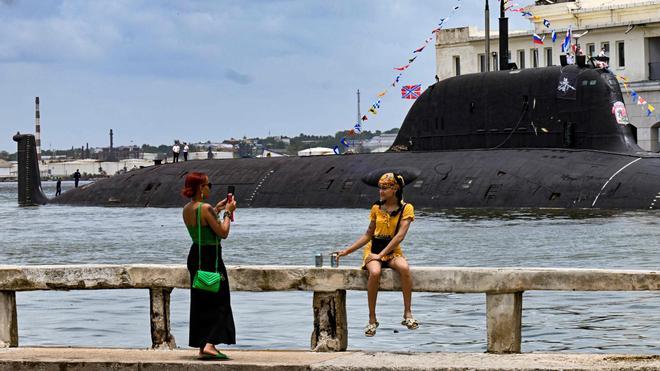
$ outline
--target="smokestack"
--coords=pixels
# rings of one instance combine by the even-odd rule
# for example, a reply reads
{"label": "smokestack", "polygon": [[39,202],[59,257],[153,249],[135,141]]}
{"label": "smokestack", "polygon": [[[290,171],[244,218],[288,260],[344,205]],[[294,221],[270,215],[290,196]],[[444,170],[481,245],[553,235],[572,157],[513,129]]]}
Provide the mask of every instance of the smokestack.
{"label": "smokestack", "polygon": [[500,57],[499,55],[500,63],[500,70],[509,70],[508,51],[508,19],[505,15],[505,1],[500,1],[500,10],[499,27],[499,31]]}
{"label": "smokestack", "polygon": [[35,114],[35,129],[36,151],[36,158],[37,162],[41,162],[41,155],[40,148],[41,144],[40,135],[40,118],[39,97],[36,97],[35,100],[36,109]]}
{"label": "smokestack", "polygon": [[109,157],[108,161],[114,161],[114,157],[113,142],[113,131],[114,130],[110,129],[110,140]]}

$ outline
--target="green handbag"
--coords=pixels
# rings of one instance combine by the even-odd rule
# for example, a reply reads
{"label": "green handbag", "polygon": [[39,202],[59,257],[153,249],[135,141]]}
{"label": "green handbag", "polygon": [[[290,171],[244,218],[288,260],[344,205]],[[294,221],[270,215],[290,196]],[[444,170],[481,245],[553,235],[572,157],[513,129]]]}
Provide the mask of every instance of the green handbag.
{"label": "green handbag", "polygon": [[201,270],[201,210],[202,202],[198,207],[197,214],[198,236],[199,260],[198,270],[195,275],[191,286],[196,289],[217,293],[219,291],[220,285],[224,278],[222,274],[218,272],[218,261],[219,251],[217,237],[216,238],[216,252],[215,271],[213,272]]}

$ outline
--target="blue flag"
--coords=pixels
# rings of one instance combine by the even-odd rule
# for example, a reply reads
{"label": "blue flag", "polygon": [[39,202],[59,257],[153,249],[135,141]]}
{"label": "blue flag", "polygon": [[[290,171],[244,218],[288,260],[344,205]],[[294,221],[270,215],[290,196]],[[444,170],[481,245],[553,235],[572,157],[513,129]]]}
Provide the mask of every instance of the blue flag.
{"label": "blue flag", "polygon": [[553,43],[556,41],[557,35],[555,30],[552,30],[551,38]]}
{"label": "blue flag", "polygon": [[335,154],[339,155],[337,154],[341,153],[339,151],[339,147],[336,145],[335,145],[333,150]]}

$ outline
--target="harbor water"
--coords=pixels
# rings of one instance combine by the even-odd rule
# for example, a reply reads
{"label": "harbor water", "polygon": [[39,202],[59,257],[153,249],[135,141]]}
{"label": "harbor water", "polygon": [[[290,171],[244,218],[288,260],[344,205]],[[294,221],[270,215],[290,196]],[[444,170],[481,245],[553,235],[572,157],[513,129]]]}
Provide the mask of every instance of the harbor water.
{"label": "harbor water", "polygon": [[[452,210],[434,212],[416,211],[416,218],[402,246],[411,266],[520,267],[606,268],[656,270],[660,265],[660,213],[640,211],[614,211]],[[16,183],[0,183],[0,264],[24,265],[47,264],[184,264],[191,241],[181,219],[181,210],[168,208],[118,208],[51,206],[18,208]],[[552,351],[660,354],[660,292],[524,292],[522,340],[522,352],[548,352]],[[84,346],[145,348],[150,346],[148,290],[41,291],[17,293],[20,346]],[[440,351],[483,352],[486,348],[485,294],[413,293],[413,312],[422,325],[412,332],[400,325],[403,309],[400,292],[379,293],[377,311],[380,324],[376,337],[368,338],[362,334],[367,321],[366,291],[347,292],[347,308],[349,324],[349,349],[436,352]],[[323,252],[325,267],[330,265],[329,254],[350,244],[367,230],[369,211],[365,209],[239,209],[228,240],[223,242],[223,257],[227,265],[314,265],[316,253]],[[238,344],[228,348],[253,349],[308,349],[312,325],[312,292],[277,292],[255,293],[233,292],[232,297]],[[180,348],[187,345],[189,290],[175,289],[172,294],[171,315],[173,333]],[[340,265],[359,267],[361,255],[361,250],[341,260]],[[54,195],[54,182],[43,182],[46,195]],[[63,182],[63,192],[73,187],[72,182]]]}

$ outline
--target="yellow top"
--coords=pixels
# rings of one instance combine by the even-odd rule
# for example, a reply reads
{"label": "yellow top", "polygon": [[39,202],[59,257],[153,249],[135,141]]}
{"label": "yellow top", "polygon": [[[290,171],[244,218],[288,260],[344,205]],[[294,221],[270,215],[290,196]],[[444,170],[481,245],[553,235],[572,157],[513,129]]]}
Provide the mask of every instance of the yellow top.
{"label": "yellow top", "polygon": [[[379,205],[373,205],[370,214],[370,220],[376,223],[374,234],[374,237],[393,238],[398,221],[400,217],[404,220],[408,219],[412,222],[414,219],[414,208],[412,204],[406,203],[403,210],[403,213],[398,213],[394,216],[390,216],[388,212],[381,209]],[[388,261],[399,256],[404,256],[402,251],[400,245],[396,245],[392,251],[387,255],[381,258],[381,261]],[[371,252],[371,241],[367,243],[363,255],[363,261]]]}

